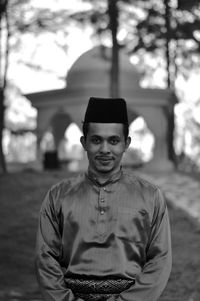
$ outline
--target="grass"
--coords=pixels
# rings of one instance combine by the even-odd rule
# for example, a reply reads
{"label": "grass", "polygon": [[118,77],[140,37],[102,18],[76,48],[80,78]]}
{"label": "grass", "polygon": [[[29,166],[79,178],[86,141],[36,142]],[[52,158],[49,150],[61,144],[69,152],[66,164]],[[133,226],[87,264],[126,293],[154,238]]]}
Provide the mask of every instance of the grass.
{"label": "grass", "polygon": [[[35,276],[33,264],[38,213],[41,203],[47,190],[50,186],[66,176],[64,172],[34,172],[30,170],[0,176],[0,222],[1,220],[0,235],[0,300],[6,301],[15,300],[40,300],[40,296]],[[159,301],[200,301],[200,227],[184,212],[175,208],[169,203],[168,205],[169,209],[172,235],[173,263],[173,269],[167,286]]]}

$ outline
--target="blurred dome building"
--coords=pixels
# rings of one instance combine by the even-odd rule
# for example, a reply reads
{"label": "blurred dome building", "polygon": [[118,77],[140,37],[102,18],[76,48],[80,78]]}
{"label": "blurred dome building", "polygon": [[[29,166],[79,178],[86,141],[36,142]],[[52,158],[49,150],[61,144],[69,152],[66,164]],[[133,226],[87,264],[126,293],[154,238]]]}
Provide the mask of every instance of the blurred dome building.
{"label": "blurred dome building", "polygon": [[[79,57],[72,66],[67,75],[66,80],[66,88],[62,89],[39,92],[25,95],[31,102],[34,107],[38,110],[37,121],[37,134],[38,158],[42,163],[43,157],[41,146],[41,141],[48,131],[52,133],[54,140],[54,149],[58,152],[59,146],[65,137],[65,132],[71,123],[75,123],[81,129],[85,111],[88,100],[91,96],[102,97],[108,97],[110,94],[111,49],[104,46],[96,46]],[[121,49],[119,56],[120,75],[119,78],[120,85],[119,90],[120,96],[127,100],[129,120],[130,124],[139,116],[143,117],[148,127],[153,134],[155,139],[153,154],[151,161],[147,165],[153,169],[169,169],[172,165],[168,157],[168,147],[167,143],[168,127],[168,122],[167,113],[172,104],[171,90],[167,89],[146,89],[140,87],[140,75],[130,62],[128,55]],[[130,155],[128,164],[132,166],[131,157]]]}

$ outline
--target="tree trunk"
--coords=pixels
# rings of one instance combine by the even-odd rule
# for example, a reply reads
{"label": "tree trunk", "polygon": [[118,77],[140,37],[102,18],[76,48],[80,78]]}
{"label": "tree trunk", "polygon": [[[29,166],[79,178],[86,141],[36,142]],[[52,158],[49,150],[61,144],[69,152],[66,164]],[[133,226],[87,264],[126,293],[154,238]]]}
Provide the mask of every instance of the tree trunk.
{"label": "tree trunk", "polygon": [[[164,0],[165,8],[165,15],[166,35],[166,46],[165,51],[166,57],[166,61],[167,81],[167,87],[169,88],[173,88],[172,85],[171,66],[171,59],[170,46],[171,36],[170,17],[170,10],[169,1],[171,0]],[[170,103],[169,106],[168,115],[167,113],[168,119],[168,131],[167,140],[168,148],[168,156],[169,160],[175,163],[175,159],[174,142],[174,130],[175,126],[174,119],[174,105]]]}
{"label": "tree trunk", "polygon": [[110,83],[110,96],[113,97],[119,97],[119,90],[120,92],[119,83],[119,47],[117,39],[118,23],[118,13],[117,0],[108,0],[108,11],[110,23],[110,27],[112,38],[112,49],[111,64]]}
{"label": "tree trunk", "polygon": [[167,80],[167,85],[169,89],[171,86],[171,82],[170,65],[170,32],[171,34],[170,27],[170,13],[169,0],[164,0],[165,6],[165,17],[166,35],[166,49],[165,47],[166,62]]}
{"label": "tree trunk", "polygon": [[5,110],[4,103],[4,93],[3,89],[0,89],[0,173],[5,173],[7,169],[6,170],[6,165],[4,153],[3,148],[3,137],[4,121],[4,114]]}
{"label": "tree trunk", "polygon": [[[6,0],[1,2],[0,21],[0,173],[4,173],[7,171],[6,164],[3,147],[3,140],[4,120],[5,107],[4,103],[5,95],[5,91],[7,84],[7,76],[8,66],[9,46],[9,38],[10,34],[9,25],[8,14],[7,9],[8,1]],[[3,59],[2,54],[3,54],[2,47],[2,31],[1,33],[2,27],[2,22],[3,18],[5,19],[7,34],[6,33],[5,50],[5,56]],[[3,71],[3,60],[4,58],[4,62],[5,66]]]}

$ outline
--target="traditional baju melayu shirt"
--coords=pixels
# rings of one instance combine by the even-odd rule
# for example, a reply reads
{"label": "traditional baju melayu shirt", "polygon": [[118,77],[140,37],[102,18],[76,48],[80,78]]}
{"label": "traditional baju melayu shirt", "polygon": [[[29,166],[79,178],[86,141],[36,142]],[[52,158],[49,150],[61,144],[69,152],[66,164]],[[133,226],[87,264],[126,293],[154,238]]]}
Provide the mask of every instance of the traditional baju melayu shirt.
{"label": "traditional baju melayu shirt", "polygon": [[171,253],[171,238],[167,206],[160,190],[154,185],[126,170],[121,170],[101,186],[90,172],[63,181],[53,186],[48,192],[41,206],[37,239],[36,256],[36,270],[44,301],[81,301],[82,299],[75,296],[72,291],[66,285],[66,279],[80,277],[86,279],[96,278],[101,279],[108,278],[135,279],[135,284],[117,296],[117,301],[155,301],[159,298],[167,283],[170,274],[172,258]]}

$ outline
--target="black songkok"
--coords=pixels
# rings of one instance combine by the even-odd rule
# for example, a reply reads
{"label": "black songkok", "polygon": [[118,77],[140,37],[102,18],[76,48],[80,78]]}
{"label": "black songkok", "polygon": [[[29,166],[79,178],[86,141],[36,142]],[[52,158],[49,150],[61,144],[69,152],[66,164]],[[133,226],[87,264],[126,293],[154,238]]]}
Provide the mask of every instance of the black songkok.
{"label": "black songkok", "polygon": [[85,115],[84,123],[94,122],[95,123],[117,123],[128,124],[127,108],[125,99],[119,98],[103,98],[91,97],[89,100]]}

